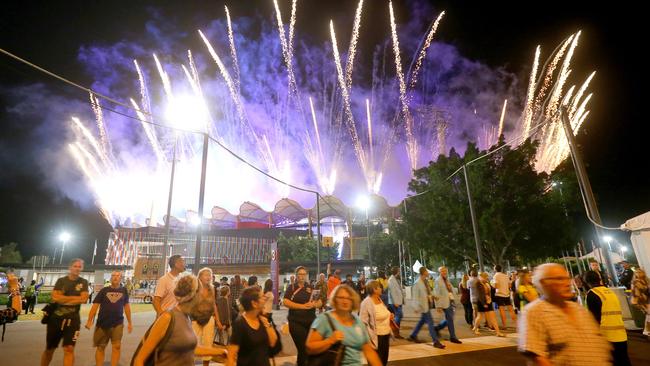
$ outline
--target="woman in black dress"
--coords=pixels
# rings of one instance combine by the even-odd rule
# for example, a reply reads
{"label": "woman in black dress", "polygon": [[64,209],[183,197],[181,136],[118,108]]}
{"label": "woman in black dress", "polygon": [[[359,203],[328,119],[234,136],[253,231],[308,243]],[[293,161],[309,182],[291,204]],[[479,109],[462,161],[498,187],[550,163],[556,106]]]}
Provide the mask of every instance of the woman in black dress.
{"label": "woman in black dress", "polygon": [[264,307],[265,297],[262,295],[259,287],[248,287],[242,291],[239,301],[245,311],[232,323],[232,336],[227,347],[228,355],[226,366],[270,366],[269,357],[270,350],[278,341],[277,335],[266,317],[261,316]]}

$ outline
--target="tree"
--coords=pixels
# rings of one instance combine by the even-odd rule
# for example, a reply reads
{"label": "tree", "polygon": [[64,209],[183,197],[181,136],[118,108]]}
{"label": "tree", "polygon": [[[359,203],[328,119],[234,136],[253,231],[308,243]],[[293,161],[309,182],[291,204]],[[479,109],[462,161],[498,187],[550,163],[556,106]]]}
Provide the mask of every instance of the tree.
{"label": "tree", "polygon": [[17,243],[13,242],[3,245],[0,249],[0,264],[15,264],[22,263],[22,258],[21,254],[17,249]]}
{"label": "tree", "polygon": [[[562,202],[549,193],[550,177],[544,173],[538,173],[533,169],[537,143],[529,140],[514,149],[504,145],[504,137],[490,150],[501,149],[466,166],[476,215],[483,256],[486,263],[501,264],[508,260],[516,264],[539,258],[554,256],[576,241],[563,208]],[[477,262],[476,250],[463,171],[455,172],[465,163],[471,161],[483,154],[473,143],[469,143],[462,158],[453,148],[448,156],[439,156],[438,160],[414,172],[414,177],[408,188],[415,193],[428,192],[408,200],[403,212],[403,222],[398,231],[399,236],[418,248],[423,248],[433,259],[444,259],[450,267],[461,268],[464,261]]]}
{"label": "tree", "polygon": [[[280,261],[285,262],[316,262],[316,239],[308,237],[292,236],[288,238],[281,234],[278,238],[278,248]],[[328,262],[328,253],[331,253],[334,258],[338,252],[339,243],[334,243],[333,248],[321,247],[320,250],[320,254],[321,262]]]}

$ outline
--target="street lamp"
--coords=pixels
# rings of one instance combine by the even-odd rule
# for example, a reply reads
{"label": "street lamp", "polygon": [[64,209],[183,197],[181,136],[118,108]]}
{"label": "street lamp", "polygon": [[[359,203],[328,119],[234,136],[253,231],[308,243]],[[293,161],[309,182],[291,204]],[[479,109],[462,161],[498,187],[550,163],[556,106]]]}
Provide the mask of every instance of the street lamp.
{"label": "street lamp", "polygon": [[[191,96],[179,96],[173,98],[167,106],[166,116],[172,126],[178,128],[185,128],[201,130],[206,130],[206,123],[208,114],[206,106],[202,99]],[[168,202],[165,223],[165,230],[166,234],[163,241],[162,262],[163,273],[166,272],[167,253],[169,244],[170,226],[171,211],[176,160],[179,132],[175,130],[170,182],[169,187]]]}
{"label": "street lamp", "polygon": [[65,246],[67,242],[71,239],[71,235],[68,232],[64,231],[65,232],[61,232],[58,237],[59,240],[62,244],[62,248],[60,258],[60,264],[62,264],[62,262]]}
{"label": "street lamp", "polygon": [[628,250],[628,248],[626,246],[620,245],[619,249],[620,249],[622,259],[625,260],[626,258],[625,259],[625,254]]}
{"label": "street lamp", "polygon": [[369,228],[370,224],[369,217],[369,213],[370,201],[369,197],[364,195],[365,196],[360,196],[357,200],[357,205],[360,209],[365,210],[366,218],[366,231],[367,237],[368,255],[368,259],[370,267],[372,268],[372,259],[371,252],[370,237]]}

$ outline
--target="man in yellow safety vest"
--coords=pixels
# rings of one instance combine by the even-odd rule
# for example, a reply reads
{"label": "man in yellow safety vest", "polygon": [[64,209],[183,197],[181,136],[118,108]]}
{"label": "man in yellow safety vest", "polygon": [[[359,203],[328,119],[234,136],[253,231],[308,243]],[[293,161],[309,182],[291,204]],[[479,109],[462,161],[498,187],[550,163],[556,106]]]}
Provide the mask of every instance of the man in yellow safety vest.
{"label": "man in yellow safety vest", "polygon": [[600,275],[594,271],[587,271],[584,275],[584,282],[588,285],[590,289],[587,294],[586,303],[589,310],[594,316],[596,320],[600,325],[600,330],[603,336],[612,344],[613,348],[612,354],[614,361],[614,365],[631,365],[628,355],[627,348],[627,336],[622,316],[621,305],[615,293],[606,287],[602,285]]}

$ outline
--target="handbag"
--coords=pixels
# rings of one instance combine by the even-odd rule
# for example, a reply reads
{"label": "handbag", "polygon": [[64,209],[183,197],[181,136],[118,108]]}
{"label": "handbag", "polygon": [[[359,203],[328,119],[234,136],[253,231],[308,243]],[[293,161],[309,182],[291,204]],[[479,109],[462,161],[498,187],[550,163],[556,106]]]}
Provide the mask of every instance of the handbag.
{"label": "handbag", "polygon": [[49,303],[43,307],[42,311],[43,317],[42,315],[41,322],[43,324],[48,324],[51,317],[57,307],[57,303]]}
{"label": "handbag", "polygon": [[[343,360],[345,352],[345,345],[339,342],[338,342],[333,345],[327,350],[319,354],[313,355],[308,356],[307,365],[310,366],[340,366]],[[328,321],[330,327],[334,332],[336,328],[327,312],[324,314]]]}
{"label": "handbag", "polygon": [[[165,334],[161,340],[156,346],[152,352],[143,363],[146,366],[154,366],[157,359],[160,351],[168,342],[173,332],[175,320],[174,312],[170,310],[168,312],[171,316],[170,322]],[[135,358],[137,357],[143,346],[144,342],[149,335],[152,328],[155,322],[149,328],[144,335],[142,339],[136,349],[131,359],[130,366],[133,366]]]}

